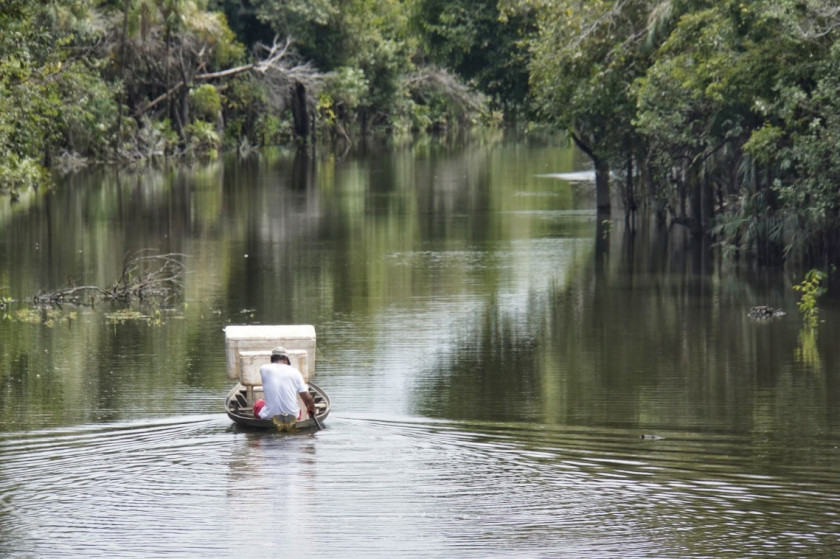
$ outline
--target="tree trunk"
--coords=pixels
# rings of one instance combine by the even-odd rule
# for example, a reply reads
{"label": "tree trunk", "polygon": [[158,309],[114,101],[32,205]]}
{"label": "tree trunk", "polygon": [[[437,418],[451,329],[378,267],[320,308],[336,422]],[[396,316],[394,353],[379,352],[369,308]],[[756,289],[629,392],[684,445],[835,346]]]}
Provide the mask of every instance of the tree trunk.
{"label": "tree trunk", "polygon": [[586,143],[575,133],[571,132],[572,139],[577,146],[591,159],[595,167],[596,197],[596,206],[599,213],[609,213],[611,208],[609,181],[610,167],[607,161],[597,156],[591,146]]}
{"label": "tree trunk", "polygon": [[701,213],[702,219],[701,226],[704,234],[708,235],[714,218],[715,210],[715,196],[714,189],[709,179],[703,179],[701,187],[702,187],[701,196],[702,211]]}
{"label": "tree trunk", "polygon": [[117,154],[122,143],[122,129],[123,111],[127,101],[126,70],[127,33],[130,7],[130,0],[125,0],[123,10],[123,16],[119,62],[119,73],[122,80],[122,90],[118,105],[117,124],[117,131],[114,142],[114,152]]}
{"label": "tree trunk", "polygon": [[697,166],[691,166],[688,171],[688,179],[689,209],[690,213],[689,224],[692,235],[697,236],[701,234],[702,230],[702,223],[701,182]]}
{"label": "tree trunk", "polygon": [[625,210],[626,214],[634,213],[637,209],[637,204],[635,199],[634,164],[633,156],[628,156],[626,163],[625,192]]}
{"label": "tree trunk", "polygon": [[599,213],[609,213],[611,207],[609,177],[610,179],[610,168],[609,163],[604,160],[596,157],[594,160],[595,167],[596,195],[596,205]]}
{"label": "tree trunk", "polygon": [[596,280],[597,281],[604,276],[608,267],[611,228],[610,215],[598,211],[596,221],[594,264]]}
{"label": "tree trunk", "polygon": [[308,140],[311,134],[310,112],[308,106],[307,94],[305,86],[301,82],[296,82],[292,91],[292,110],[294,122],[294,127],[296,135],[304,140]]}

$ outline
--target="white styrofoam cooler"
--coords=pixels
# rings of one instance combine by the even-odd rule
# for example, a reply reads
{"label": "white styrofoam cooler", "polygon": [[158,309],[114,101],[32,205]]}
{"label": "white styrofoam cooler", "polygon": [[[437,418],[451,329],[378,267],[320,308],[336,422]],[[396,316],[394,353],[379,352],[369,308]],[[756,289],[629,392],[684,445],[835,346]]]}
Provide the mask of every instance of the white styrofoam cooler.
{"label": "white styrofoam cooler", "polygon": [[[239,351],[239,364],[240,370],[239,382],[245,385],[255,386],[262,384],[260,372],[260,367],[265,364],[270,363],[271,350],[260,350],[256,351]],[[289,354],[290,364],[301,372],[305,382],[309,383],[308,354],[306,350],[292,350],[287,348]]]}
{"label": "white styrofoam cooler", "polygon": [[316,336],[314,326],[310,325],[233,325],[224,328],[226,345],[227,374],[229,379],[236,380],[248,385],[260,385],[259,366],[270,361],[271,350],[275,347],[282,346],[289,350],[291,364],[300,370],[306,381],[314,375],[315,365]]}

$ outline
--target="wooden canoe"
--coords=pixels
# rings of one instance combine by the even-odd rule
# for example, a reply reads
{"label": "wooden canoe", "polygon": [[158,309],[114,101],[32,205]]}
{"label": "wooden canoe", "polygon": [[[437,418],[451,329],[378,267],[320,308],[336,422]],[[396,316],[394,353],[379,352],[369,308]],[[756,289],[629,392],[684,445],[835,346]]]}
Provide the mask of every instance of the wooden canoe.
{"label": "wooden canoe", "polygon": [[[225,400],[225,406],[228,417],[238,425],[259,429],[277,429],[272,420],[266,420],[253,416],[253,401],[249,401],[249,391],[245,385],[237,383],[228,394]],[[315,401],[317,419],[323,424],[330,411],[330,399],[322,389],[313,383],[308,383],[309,391]],[[316,421],[309,417],[296,421],[295,430],[308,430],[317,428]]]}

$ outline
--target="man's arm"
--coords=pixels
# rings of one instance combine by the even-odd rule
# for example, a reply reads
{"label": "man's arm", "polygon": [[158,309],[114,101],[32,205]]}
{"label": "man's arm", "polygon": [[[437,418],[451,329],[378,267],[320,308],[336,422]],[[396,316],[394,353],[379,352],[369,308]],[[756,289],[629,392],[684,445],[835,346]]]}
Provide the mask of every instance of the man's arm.
{"label": "man's arm", "polygon": [[311,394],[307,391],[303,391],[298,393],[299,394],[306,407],[308,413],[310,417],[315,416],[315,403],[314,399]]}

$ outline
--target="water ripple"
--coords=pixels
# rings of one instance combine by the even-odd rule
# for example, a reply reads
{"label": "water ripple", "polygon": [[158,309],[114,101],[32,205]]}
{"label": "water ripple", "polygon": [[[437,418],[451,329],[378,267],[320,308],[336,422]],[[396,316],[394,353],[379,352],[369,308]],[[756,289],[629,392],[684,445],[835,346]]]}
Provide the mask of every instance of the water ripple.
{"label": "water ripple", "polygon": [[226,556],[265,552],[274,549],[332,557],[354,550],[371,557],[438,557],[447,553],[460,557],[787,557],[816,547],[825,552],[840,550],[840,496],[835,488],[836,466],[757,473],[744,467],[750,459],[743,440],[736,437],[668,433],[664,440],[642,440],[630,432],[510,424],[458,423],[399,417],[331,417],[327,431],[293,436],[247,432],[232,427],[224,416],[212,415],[167,420],[0,435],[0,555],[14,557],[56,557],[110,554],[130,558],[172,553],[181,556]]}

